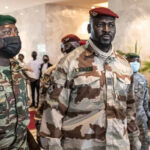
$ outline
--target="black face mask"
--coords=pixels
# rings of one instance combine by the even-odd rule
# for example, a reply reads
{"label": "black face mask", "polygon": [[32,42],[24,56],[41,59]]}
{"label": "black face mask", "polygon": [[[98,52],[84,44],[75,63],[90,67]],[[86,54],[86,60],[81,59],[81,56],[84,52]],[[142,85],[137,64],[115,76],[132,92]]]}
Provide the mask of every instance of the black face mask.
{"label": "black face mask", "polygon": [[14,57],[18,54],[21,49],[21,41],[19,36],[15,36],[13,37],[9,37],[3,38],[3,43],[4,41],[3,46],[4,47],[0,49],[0,55],[4,57],[10,59],[8,58],[13,58]]}
{"label": "black face mask", "polygon": [[48,61],[48,59],[43,59],[44,63],[47,63]]}

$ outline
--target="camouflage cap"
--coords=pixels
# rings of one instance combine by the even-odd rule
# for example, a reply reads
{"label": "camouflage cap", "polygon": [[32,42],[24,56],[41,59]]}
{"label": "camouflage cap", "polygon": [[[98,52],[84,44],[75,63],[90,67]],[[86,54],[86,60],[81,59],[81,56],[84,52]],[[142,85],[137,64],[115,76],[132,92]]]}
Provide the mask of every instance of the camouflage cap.
{"label": "camouflage cap", "polygon": [[0,15],[0,27],[1,25],[10,24],[15,24],[17,20],[12,16],[8,15]]}
{"label": "camouflage cap", "polygon": [[140,56],[138,54],[134,53],[127,53],[126,56],[127,59],[134,58],[140,58]]}

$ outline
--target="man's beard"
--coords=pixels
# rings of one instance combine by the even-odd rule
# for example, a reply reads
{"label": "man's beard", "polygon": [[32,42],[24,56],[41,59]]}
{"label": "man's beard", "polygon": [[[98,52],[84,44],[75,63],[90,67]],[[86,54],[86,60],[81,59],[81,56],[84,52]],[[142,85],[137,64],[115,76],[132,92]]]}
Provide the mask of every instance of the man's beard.
{"label": "man's beard", "polygon": [[[112,36],[108,34],[105,34],[99,38],[99,44],[104,46],[108,46],[111,45],[112,39],[113,39]],[[107,36],[107,37],[106,38],[106,36]]]}

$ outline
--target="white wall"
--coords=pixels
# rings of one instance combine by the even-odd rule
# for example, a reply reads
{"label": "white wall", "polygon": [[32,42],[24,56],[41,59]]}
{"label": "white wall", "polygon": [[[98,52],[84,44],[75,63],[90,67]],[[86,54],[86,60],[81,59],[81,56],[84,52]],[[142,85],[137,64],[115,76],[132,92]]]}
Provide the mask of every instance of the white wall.
{"label": "white wall", "polygon": [[[66,6],[62,6],[47,4],[46,7],[46,38],[47,52],[51,58],[52,63],[53,62],[57,62],[60,58],[62,55],[60,49],[61,42],[61,38],[67,34],[71,34],[70,33],[78,35],[81,38],[86,38],[88,37],[87,32],[86,22],[88,22],[88,10],[84,9],[77,8]],[[84,29],[81,28],[84,27]]]}
{"label": "white wall", "polygon": [[38,51],[40,57],[40,54],[46,51],[45,38],[46,34],[45,27],[45,5],[41,5],[31,8],[29,8],[21,10],[14,12],[8,13],[11,15],[15,17],[16,17],[17,21],[17,24],[16,24],[19,30],[19,34],[21,37],[22,43],[22,47],[21,54],[22,52],[25,56],[25,60],[26,62],[30,60],[31,58],[31,52],[34,51]]}
{"label": "white wall", "polygon": [[80,8],[76,8],[69,6],[63,6],[48,4],[44,4],[46,5],[41,5],[30,8],[25,9],[10,13],[9,14],[13,16],[18,20],[16,24],[19,30],[21,38],[23,43],[21,52],[26,55],[25,56],[25,61],[28,62],[31,58],[31,52],[33,51],[37,51],[40,59],[45,53],[49,55],[50,59],[50,60],[54,65],[59,60],[62,55],[60,51],[61,38],[67,34],[71,34],[70,33],[78,35],[80,38],[87,39],[89,35],[88,36],[87,29],[87,25],[89,18],[88,10]]}
{"label": "white wall", "polygon": [[148,0],[109,0],[109,8],[110,8],[116,12],[120,17],[119,19],[116,19],[117,23],[117,33],[114,41],[114,45],[116,49],[122,50],[127,52],[131,48],[132,48],[132,52],[134,52],[134,46],[137,39],[138,43],[138,47],[140,51],[140,55],[143,60],[150,59],[150,1]]}

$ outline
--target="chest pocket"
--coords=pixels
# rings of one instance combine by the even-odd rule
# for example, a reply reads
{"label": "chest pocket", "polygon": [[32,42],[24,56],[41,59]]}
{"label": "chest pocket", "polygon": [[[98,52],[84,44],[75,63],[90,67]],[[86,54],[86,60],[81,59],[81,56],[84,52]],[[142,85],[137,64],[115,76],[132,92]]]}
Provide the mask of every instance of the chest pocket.
{"label": "chest pocket", "polygon": [[73,96],[75,99],[75,103],[90,104],[90,102],[96,102],[100,101],[100,77],[90,76],[78,76],[78,77],[74,79],[74,87],[72,93],[75,96]]}
{"label": "chest pocket", "polygon": [[126,95],[130,84],[132,82],[127,78],[116,77],[114,85],[115,86],[115,90],[120,94],[118,95]]}
{"label": "chest pocket", "polygon": [[142,82],[137,82],[135,81],[134,91],[135,91],[136,96],[140,97],[141,99],[144,95],[144,82],[140,81]]}
{"label": "chest pocket", "polygon": [[3,126],[7,126],[5,125],[9,124],[9,118],[10,108],[10,104],[9,99],[11,98],[10,93],[10,89],[11,89],[9,84],[7,83],[6,82],[4,86],[1,86],[0,91],[1,89],[0,94],[0,119],[1,119],[0,123],[0,127]]}
{"label": "chest pocket", "polygon": [[117,98],[116,105],[115,103],[116,107],[117,107],[123,110],[125,110],[127,107],[127,97],[129,89],[130,83],[131,82],[128,78],[128,80],[123,78],[117,77],[116,76],[114,85],[115,93],[114,91],[115,95],[115,98]]}
{"label": "chest pocket", "polygon": [[74,79],[74,86],[78,88],[79,87],[84,87],[88,86],[92,88],[93,86],[93,88],[97,88],[100,87],[100,78],[99,77],[87,76],[89,77],[83,76],[78,76],[78,77]]}

